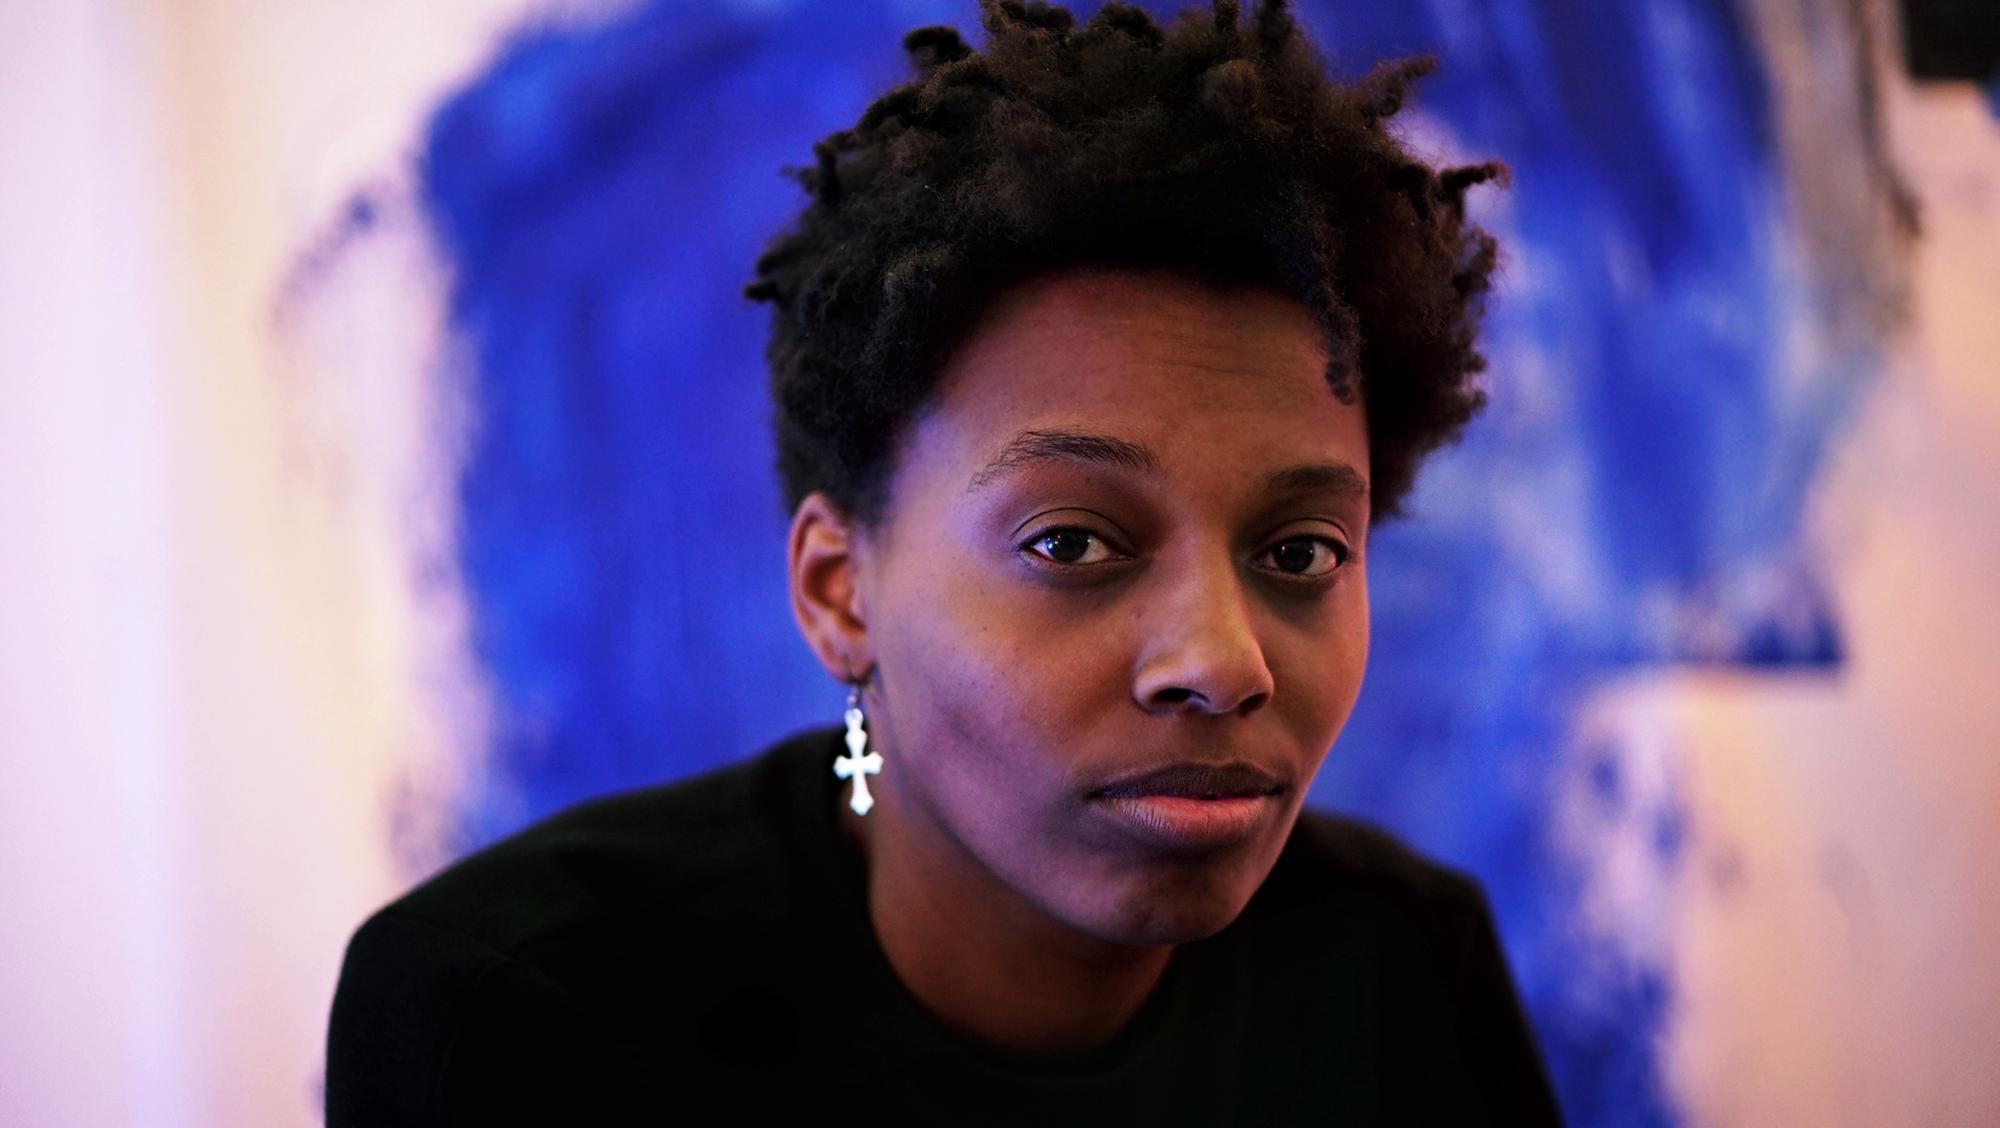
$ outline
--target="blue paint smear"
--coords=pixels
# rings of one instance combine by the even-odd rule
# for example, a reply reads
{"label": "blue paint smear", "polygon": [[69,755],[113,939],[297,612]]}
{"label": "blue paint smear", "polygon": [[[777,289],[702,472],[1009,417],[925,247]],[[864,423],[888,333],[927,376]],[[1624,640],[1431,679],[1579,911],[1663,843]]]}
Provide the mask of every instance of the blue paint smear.
{"label": "blue paint smear", "polygon": [[[1653,1051],[1673,999],[1669,975],[1576,928],[1582,873],[1550,843],[1550,808],[1578,704],[1611,674],[1667,662],[1826,668],[1842,660],[1839,627],[1797,547],[1804,493],[1869,364],[1781,381],[1786,223],[1763,75],[1739,13],[1723,0],[1345,2],[1303,4],[1302,15],[1338,71],[1355,74],[1382,56],[1436,50],[1447,62],[1418,98],[1469,156],[1504,158],[1517,174],[1508,201],[1488,206],[1513,264],[1489,316],[1492,408],[1427,470],[1409,522],[1381,529],[1371,550],[1376,641],[1361,705],[1314,787],[1313,801],[1373,818],[1484,881],[1571,1121],[1582,1126],[1674,1124]],[[840,5],[652,3],[598,25],[527,29],[432,120],[422,158],[424,198],[454,271],[450,313],[467,349],[480,421],[461,484],[461,566],[476,609],[476,646],[504,710],[491,754],[502,781],[467,811],[466,849],[573,801],[730,762],[801,726],[834,721],[842,698],[804,648],[790,618],[761,349],[766,313],[737,296],[757,250],[803,201],[778,168],[808,162],[812,141],[853,121],[872,96],[907,74],[899,36],[924,22],[978,26],[973,4],[848,0]],[[1653,834],[1663,860],[1685,850],[1685,822],[1669,813]],[[1623,792],[1614,766],[1584,789],[1610,804]]]}

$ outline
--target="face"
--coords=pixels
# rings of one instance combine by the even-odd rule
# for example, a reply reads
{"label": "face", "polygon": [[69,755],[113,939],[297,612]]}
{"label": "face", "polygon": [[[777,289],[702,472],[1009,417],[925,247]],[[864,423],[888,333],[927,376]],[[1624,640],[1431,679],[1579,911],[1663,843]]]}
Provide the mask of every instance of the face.
{"label": "face", "polygon": [[898,840],[929,843],[961,860],[964,880],[1021,901],[1082,932],[1123,944],[1172,944],[1213,934],[1234,919],[1270,870],[1294,822],[1309,782],[1349,715],[1362,681],[1369,632],[1365,572],[1368,453],[1362,408],[1340,402],[1327,386],[1321,330],[1305,306],[1272,289],[1217,289],[1168,273],[1077,270],[1026,283],[998,301],[948,364],[935,398],[904,435],[882,524],[856,541],[854,580],[877,677],[869,724],[889,766],[875,782],[879,815],[903,821]]}

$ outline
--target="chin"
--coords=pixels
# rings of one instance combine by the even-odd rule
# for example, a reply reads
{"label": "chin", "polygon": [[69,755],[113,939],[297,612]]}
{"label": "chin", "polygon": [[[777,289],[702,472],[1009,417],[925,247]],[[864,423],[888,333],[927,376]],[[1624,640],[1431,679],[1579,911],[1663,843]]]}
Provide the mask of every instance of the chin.
{"label": "chin", "polygon": [[1256,889],[1255,882],[1208,880],[1147,883],[1149,887],[1127,895],[1088,922],[1077,922],[1082,929],[1108,941],[1135,946],[1168,946],[1205,939],[1222,931],[1238,917]]}

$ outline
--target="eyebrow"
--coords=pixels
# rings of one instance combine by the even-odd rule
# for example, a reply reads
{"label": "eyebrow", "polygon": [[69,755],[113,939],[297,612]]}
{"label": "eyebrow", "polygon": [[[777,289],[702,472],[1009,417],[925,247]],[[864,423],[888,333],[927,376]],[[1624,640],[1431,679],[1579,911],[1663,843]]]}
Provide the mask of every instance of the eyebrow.
{"label": "eyebrow", "polygon": [[[1025,431],[1014,437],[968,484],[968,493],[1036,464],[1075,463],[1112,466],[1156,475],[1161,469],[1161,459],[1142,443],[1086,432],[1056,429]],[[1265,477],[1265,493],[1288,493],[1321,490],[1366,497],[1370,489],[1365,476],[1346,463],[1312,463],[1283,468]]]}

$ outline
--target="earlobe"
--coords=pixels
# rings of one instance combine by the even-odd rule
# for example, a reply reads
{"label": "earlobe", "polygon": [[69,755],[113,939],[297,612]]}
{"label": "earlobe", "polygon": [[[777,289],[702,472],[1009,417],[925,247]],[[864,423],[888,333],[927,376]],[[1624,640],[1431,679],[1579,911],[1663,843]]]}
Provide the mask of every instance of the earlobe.
{"label": "earlobe", "polygon": [[801,500],[793,518],[788,541],[788,571],[792,608],[801,632],[830,675],[841,680],[850,680],[854,672],[868,669],[873,665],[860,582],[860,540],[854,523],[826,496],[815,491]]}

